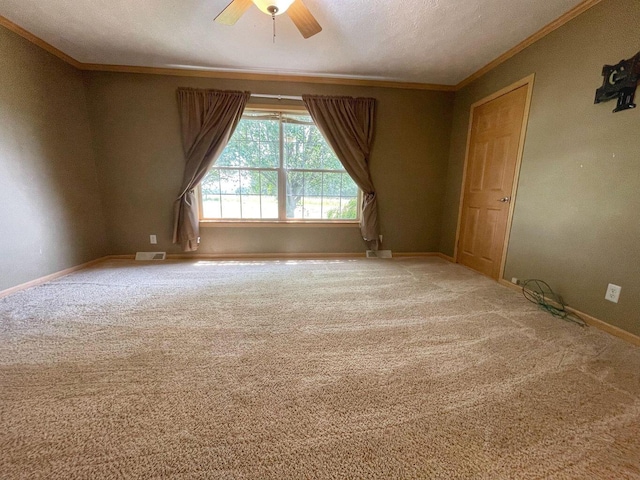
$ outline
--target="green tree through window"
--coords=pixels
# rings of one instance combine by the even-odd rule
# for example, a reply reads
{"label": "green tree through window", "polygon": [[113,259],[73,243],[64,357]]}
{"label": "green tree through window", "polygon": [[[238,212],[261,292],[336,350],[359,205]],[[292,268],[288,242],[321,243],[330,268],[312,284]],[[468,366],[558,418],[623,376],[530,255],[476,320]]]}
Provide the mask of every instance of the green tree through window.
{"label": "green tree through window", "polygon": [[358,189],[320,133],[308,115],[297,115],[280,112],[264,112],[250,111],[245,113],[229,143],[215,165],[201,183],[201,216],[206,219],[299,220],[357,220]]}

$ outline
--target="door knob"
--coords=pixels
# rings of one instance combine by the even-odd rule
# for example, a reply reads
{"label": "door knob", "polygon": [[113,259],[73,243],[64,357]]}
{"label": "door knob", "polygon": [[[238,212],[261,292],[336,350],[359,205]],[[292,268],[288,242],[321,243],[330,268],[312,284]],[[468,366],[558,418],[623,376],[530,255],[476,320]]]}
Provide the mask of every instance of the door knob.
{"label": "door knob", "polygon": [[506,203],[510,201],[510,197],[506,196],[508,197],[504,197],[500,199],[498,199],[499,202]]}

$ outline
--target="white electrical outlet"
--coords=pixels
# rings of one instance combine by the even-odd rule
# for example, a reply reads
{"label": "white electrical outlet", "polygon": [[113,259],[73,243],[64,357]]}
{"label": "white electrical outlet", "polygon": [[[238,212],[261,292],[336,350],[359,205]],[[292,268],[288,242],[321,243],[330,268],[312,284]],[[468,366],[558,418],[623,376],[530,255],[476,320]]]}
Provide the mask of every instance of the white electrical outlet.
{"label": "white electrical outlet", "polygon": [[607,290],[606,292],[605,299],[614,303],[618,303],[619,298],[621,290],[621,287],[617,285],[613,284],[608,284]]}
{"label": "white electrical outlet", "polygon": [[155,234],[151,234],[153,235],[150,235],[150,244],[157,244],[157,236]]}

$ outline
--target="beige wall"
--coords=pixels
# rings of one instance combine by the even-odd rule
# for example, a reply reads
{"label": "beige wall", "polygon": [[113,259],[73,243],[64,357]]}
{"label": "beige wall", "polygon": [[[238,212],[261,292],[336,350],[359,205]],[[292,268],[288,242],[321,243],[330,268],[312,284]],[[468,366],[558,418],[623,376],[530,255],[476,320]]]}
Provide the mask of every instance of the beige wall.
{"label": "beige wall", "polygon": [[[605,0],[457,93],[455,101],[450,160],[443,218],[441,251],[453,255],[469,113],[472,103],[532,73],[536,76],[507,260],[505,278],[538,278],[547,281],[571,306],[636,334],[640,334],[640,109],[612,114],[615,102],[593,105],[595,91],[602,83],[601,71],[603,64],[611,64],[632,56],[639,51],[640,2],[636,0]],[[623,286],[618,305],[603,300],[609,282]]]}
{"label": "beige wall", "polygon": [[[372,176],[379,195],[379,215],[385,248],[403,252],[437,251],[439,245],[443,195],[448,156],[450,124],[453,101],[453,93],[411,90],[192,78],[134,74],[86,72],[85,76],[107,222],[111,254],[126,254],[154,249],[178,253],[178,247],[171,244],[172,226],[172,206],[180,185],[184,163],[175,90],[181,86],[192,87],[247,90],[257,93],[299,95],[303,93],[366,96],[375,97],[378,101],[376,134],[371,161]],[[200,253],[364,252],[366,245],[361,239],[357,226],[346,227],[202,228]],[[149,234],[158,235],[158,246],[149,245]]]}
{"label": "beige wall", "polygon": [[0,290],[106,255],[106,242],[101,204],[99,198],[94,158],[81,73],[58,59],[4,28],[0,29],[0,167]]}

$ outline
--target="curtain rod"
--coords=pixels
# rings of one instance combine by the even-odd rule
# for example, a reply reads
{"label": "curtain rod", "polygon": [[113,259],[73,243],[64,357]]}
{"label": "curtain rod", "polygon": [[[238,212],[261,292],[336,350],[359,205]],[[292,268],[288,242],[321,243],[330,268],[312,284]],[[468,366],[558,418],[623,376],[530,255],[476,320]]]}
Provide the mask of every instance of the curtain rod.
{"label": "curtain rod", "polygon": [[281,100],[291,100],[302,101],[302,97],[300,96],[277,95],[265,94],[253,94],[252,92],[251,97],[258,98],[265,98]]}

